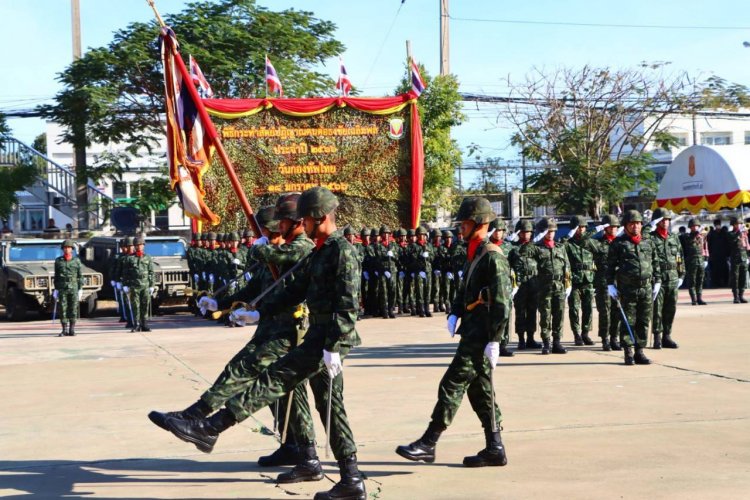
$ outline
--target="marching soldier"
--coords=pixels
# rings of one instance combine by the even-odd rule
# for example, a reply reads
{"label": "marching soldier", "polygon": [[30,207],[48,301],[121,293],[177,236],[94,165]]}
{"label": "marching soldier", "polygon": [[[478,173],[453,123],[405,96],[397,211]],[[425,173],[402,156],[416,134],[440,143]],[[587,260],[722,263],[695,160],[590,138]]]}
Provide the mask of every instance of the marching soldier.
{"label": "marching soldier", "polygon": [[609,251],[612,244],[617,236],[617,232],[621,226],[618,215],[608,214],[603,216],[601,225],[597,227],[602,231],[601,237],[592,239],[598,244],[593,254],[595,266],[594,280],[596,305],[598,313],[598,333],[602,343],[602,351],[608,351],[613,350],[618,351],[622,349],[619,339],[620,314],[616,301],[608,294],[607,281],[607,263]]}
{"label": "marching soldier", "polygon": [[750,245],[748,241],[747,231],[744,225],[740,222],[738,218],[733,216],[730,219],[731,230],[727,232],[727,240],[729,244],[730,273],[729,279],[734,298],[734,303],[747,303],[744,294],[746,287],[748,264],[748,250],[750,250]]}
{"label": "marching soldier", "polygon": [[569,318],[574,336],[574,343],[578,346],[596,344],[589,336],[592,324],[594,291],[593,287],[594,275],[594,260],[593,255],[598,246],[586,233],[587,223],[583,216],[572,216],[570,224],[573,234],[566,243],[565,247],[572,271],[572,289],[568,298]]}
{"label": "marching soldier", "polygon": [[379,232],[380,240],[380,245],[375,246],[375,258],[376,270],[378,274],[378,296],[380,313],[383,318],[395,318],[394,310],[396,303],[396,281],[398,278],[398,266],[399,246],[391,240],[392,233],[388,226],[382,225]]}
{"label": "marching soldier", "polygon": [[702,299],[703,284],[705,277],[705,269],[707,266],[709,257],[707,244],[705,236],[702,232],[700,223],[695,218],[691,218],[688,223],[689,232],[680,236],[680,239],[685,257],[686,277],[685,278],[691,300],[691,305],[704,305],[708,304]]}
{"label": "marching soldier", "polygon": [[[455,355],[440,383],[437,402],[432,413],[430,422],[423,436],[410,444],[397,447],[396,453],[409,460],[431,463],[435,461],[435,450],[438,439],[451,423],[466,393],[485,430],[486,446],[477,455],[465,457],[462,463],[468,467],[503,466],[507,464],[506,453],[500,435],[501,413],[495,402],[492,373],[498,360],[500,338],[509,316],[510,298],[507,292],[510,288],[508,268],[499,248],[487,242],[488,225],[495,217],[489,202],[483,198],[464,198],[458,211],[457,219],[461,220],[461,231],[468,242],[467,259],[463,266],[465,282],[458,292],[448,319],[448,330],[451,336],[457,333],[461,336]],[[456,328],[459,318],[462,324]]]}
{"label": "marching soldier", "polygon": [[430,246],[427,241],[427,231],[422,225],[415,230],[416,238],[416,242],[409,247],[411,273],[414,281],[415,292],[416,310],[417,314],[421,317],[431,317],[432,315],[429,309],[430,292],[431,288],[432,264],[433,255]]}
{"label": "marching soldier", "polygon": [[82,297],[84,282],[80,260],[73,253],[75,245],[71,239],[65,239],[61,245],[63,255],[56,258],[54,265],[54,285],[53,298],[59,305],[59,314],[62,330],[58,336],[75,336],[75,325],[79,315],[79,303]]}
{"label": "marching soldier", "polygon": [[532,243],[533,225],[530,220],[520,220],[517,224],[518,240],[511,251],[509,257],[509,263],[515,275],[516,285],[512,294],[515,313],[515,331],[518,336],[518,350],[536,349],[542,346],[534,340],[534,335],[536,330],[537,298],[537,263],[535,257],[535,248]]}
{"label": "marching soldier", "polygon": [[136,251],[123,262],[122,276],[123,282],[123,291],[128,298],[129,308],[132,308],[133,324],[131,331],[151,332],[147,320],[150,316],[150,308],[151,300],[154,290],[154,267],[151,257],[144,253],[145,240],[143,236],[137,236],[134,241]]}
{"label": "marching soldier", "polygon": [[[624,360],[626,365],[641,364],[651,364],[643,351],[647,343],[648,331],[652,313],[653,302],[661,287],[661,263],[653,238],[642,238],[642,216],[637,210],[627,210],[623,215],[624,233],[615,239],[609,250],[606,271],[609,295],[621,306],[627,321],[621,323],[620,335],[624,348]],[[632,353],[635,346],[635,355]]]}
{"label": "marching soldier", "polygon": [[684,279],[684,271],[682,246],[677,235],[670,233],[670,225],[672,217],[671,211],[660,207],[653,211],[652,220],[656,223],[650,237],[654,242],[661,264],[661,287],[654,301],[654,305],[652,329],[654,336],[653,349],[668,348],[678,348],[678,344],[671,339],[671,332],[676,310],[679,289]]}

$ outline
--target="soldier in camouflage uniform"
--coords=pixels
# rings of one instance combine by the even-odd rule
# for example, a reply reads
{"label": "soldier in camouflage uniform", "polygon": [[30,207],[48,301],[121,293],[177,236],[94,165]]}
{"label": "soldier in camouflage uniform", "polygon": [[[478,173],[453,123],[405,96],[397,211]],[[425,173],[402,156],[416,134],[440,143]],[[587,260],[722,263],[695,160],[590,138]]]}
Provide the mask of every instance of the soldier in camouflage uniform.
{"label": "soldier in camouflage uniform", "polygon": [[66,238],[61,245],[64,254],[55,259],[54,268],[54,285],[53,298],[58,303],[59,317],[62,327],[61,333],[57,336],[75,336],[75,325],[79,315],[79,303],[82,297],[84,283],[81,264],[80,260],[74,254],[75,245],[72,240]]}
{"label": "soldier in camouflage uniform", "polygon": [[433,307],[433,312],[445,312],[444,302],[441,302],[440,298],[443,293],[441,285],[443,270],[443,263],[446,256],[441,240],[441,232],[437,229],[433,229],[430,233],[430,250],[432,254],[432,269],[433,273],[431,279],[430,302]]}
{"label": "soldier in camouflage uniform", "polygon": [[596,344],[588,335],[592,325],[594,290],[593,286],[594,276],[594,259],[593,255],[599,245],[586,234],[587,222],[583,216],[572,216],[570,223],[572,235],[566,243],[565,247],[572,271],[572,289],[568,300],[569,318],[574,337],[574,343],[578,346]]}
{"label": "soldier in camouflage uniform", "polygon": [[369,234],[369,244],[365,250],[365,254],[364,265],[365,271],[363,275],[368,282],[368,291],[367,300],[365,304],[365,314],[372,316],[378,315],[378,309],[380,300],[378,294],[378,279],[380,274],[378,270],[377,256],[378,250],[379,238],[377,229],[371,228]]}
{"label": "soldier in camouflage uniform", "polygon": [[[476,455],[465,457],[463,463],[467,467],[502,466],[508,464],[499,429],[502,418],[500,410],[494,403],[492,376],[499,354],[500,339],[509,316],[510,300],[508,292],[510,288],[509,269],[500,249],[487,241],[488,225],[495,217],[489,202],[483,198],[464,198],[459,209],[456,218],[461,221],[461,230],[468,242],[467,259],[464,265],[465,284],[459,289],[448,319],[448,331],[452,337],[456,332],[461,336],[455,355],[440,383],[437,400],[427,430],[421,438],[411,444],[397,447],[396,453],[409,460],[431,463],[435,461],[435,448],[440,435],[452,422],[466,392],[474,410],[482,423],[486,439],[486,447]],[[462,322],[456,331],[458,318]]]}
{"label": "soldier in camouflage uniform", "polygon": [[404,299],[406,308],[404,312],[408,312],[412,317],[417,315],[415,292],[415,275],[412,270],[412,266],[410,250],[411,246],[416,242],[416,234],[414,229],[408,229],[406,233],[405,247],[402,249],[401,260],[401,267],[404,273]]}
{"label": "soldier in camouflage uniform", "polygon": [[653,349],[668,348],[678,348],[678,344],[672,340],[671,336],[678,298],[678,291],[684,280],[684,259],[682,246],[677,235],[669,232],[672,215],[670,210],[658,207],[653,213],[653,221],[658,221],[650,235],[654,242],[661,264],[662,273],[660,290],[655,299],[654,304],[652,329],[654,337]]}
{"label": "soldier in camouflage uniform", "polygon": [[463,281],[463,265],[466,259],[466,245],[459,230],[451,248],[449,255],[450,265],[453,274],[454,282],[453,289],[455,290],[453,299],[451,299],[451,304],[452,304],[458,289],[459,289]]}
{"label": "soldier in camouflage uniform", "polygon": [[[508,261],[509,256],[513,245],[504,238],[507,230],[507,224],[502,218],[496,218],[490,225],[489,230],[493,231],[489,238],[490,243],[498,246],[502,251],[502,255],[506,262],[506,266],[509,271],[508,281],[511,285],[507,292],[512,301],[513,276],[513,272]],[[508,349],[512,308],[509,308],[509,316],[502,333],[500,345],[500,357],[513,357],[513,352]]]}
{"label": "soldier in camouflage uniform", "polygon": [[421,317],[431,317],[432,315],[429,309],[429,304],[431,289],[432,265],[433,254],[430,246],[427,241],[427,230],[420,225],[415,232],[417,240],[408,248],[411,275],[414,281],[416,310],[417,314]]}
{"label": "soldier in camouflage uniform", "polygon": [[121,271],[121,266],[124,259],[128,254],[129,247],[127,238],[122,238],[118,244],[120,251],[110,256],[109,263],[109,269],[110,283],[113,289],[118,306],[120,318],[119,323],[127,323],[130,321],[124,296],[122,294]]}
{"label": "soldier in camouflage uniform", "polygon": [[688,288],[692,305],[707,305],[702,296],[703,284],[705,277],[705,269],[708,264],[708,253],[705,235],[701,231],[701,226],[697,219],[691,218],[688,223],[689,232],[680,236],[680,241],[684,252],[686,273],[685,283]]}
{"label": "soldier in camouflage uniform", "polygon": [[730,253],[729,257],[730,263],[730,270],[729,279],[734,298],[734,303],[748,303],[744,296],[746,285],[748,266],[748,251],[750,247],[746,228],[742,225],[740,220],[736,217],[731,217],[730,222],[731,230],[727,232],[727,238],[729,245]]}
{"label": "soldier in camouflage uniform", "polygon": [[608,293],[607,284],[607,262],[610,246],[617,236],[617,231],[621,227],[618,215],[609,214],[602,217],[602,224],[596,228],[602,233],[592,239],[597,245],[593,254],[595,266],[594,280],[596,305],[598,313],[598,334],[602,341],[602,351],[618,350],[622,349],[619,340],[619,330],[621,318],[617,304]]}
{"label": "soldier in camouflage uniform", "polygon": [[358,260],[359,264],[361,280],[360,301],[360,315],[366,314],[366,307],[369,290],[369,280],[365,278],[364,273],[368,271],[365,267],[365,262],[367,254],[367,248],[369,245],[369,230],[366,228],[361,228],[360,235],[361,244],[356,246]]}
{"label": "soldier in camouflage uniform", "polygon": [[445,312],[449,316],[451,305],[456,293],[456,276],[454,272],[452,259],[454,246],[453,233],[447,229],[442,232],[443,249],[444,253],[442,268],[442,273],[441,288],[442,294],[441,299],[445,306]]}
{"label": "soldier in camouflage uniform", "polygon": [[148,322],[151,300],[154,290],[154,267],[151,257],[144,253],[145,240],[143,236],[139,236],[134,239],[135,247],[135,252],[123,261],[122,272],[123,291],[129,301],[135,323],[130,331],[151,332]]}
{"label": "soldier in camouflage uniform", "polygon": [[382,225],[379,232],[380,240],[380,244],[375,247],[375,262],[378,275],[378,295],[380,315],[384,318],[395,318],[396,294],[396,290],[398,275],[398,261],[400,249],[396,243],[391,240],[392,232],[388,226]]}
{"label": "soldier in camouflage uniform", "polygon": [[[620,337],[624,347],[624,360],[626,365],[641,364],[650,364],[650,360],[642,353],[647,343],[648,331],[652,313],[653,302],[661,287],[662,265],[653,239],[641,237],[642,217],[637,210],[627,210],[622,218],[625,229],[622,235],[616,238],[609,248],[606,273],[609,295],[621,304],[629,324],[621,323]],[[628,331],[628,324],[635,339],[635,345]],[[632,348],[635,347],[635,356]]]}
{"label": "soldier in camouflage uniform", "polygon": [[407,245],[406,240],[407,231],[401,227],[395,233],[396,244],[398,248],[397,272],[396,285],[396,297],[395,302],[399,308],[399,315],[408,312],[406,304],[407,302],[407,296],[404,288],[406,277],[406,271],[404,265],[404,258],[405,250]]}
{"label": "soldier in camouflage uniform", "polygon": [[512,295],[515,312],[515,331],[518,336],[518,350],[535,349],[542,347],[539,343],[535,341],[537,306],[537,263],[535,257],[535,248],[532,243],[533,225],[530,220],[521,220],[517,223],[518,241],[514,244],[509,256],[509,262],[515,276],[516,283]]}

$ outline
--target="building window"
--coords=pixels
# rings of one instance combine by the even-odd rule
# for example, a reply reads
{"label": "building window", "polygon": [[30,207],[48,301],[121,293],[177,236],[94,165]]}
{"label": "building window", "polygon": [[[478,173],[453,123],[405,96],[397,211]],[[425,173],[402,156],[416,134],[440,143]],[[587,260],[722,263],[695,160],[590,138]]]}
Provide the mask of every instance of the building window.
{"label": "building window", "polygon": [[701,134],[701,144],[706,145],[732,145],[732,136],[731,132],[705,132]]}
{"label": "building window", "polygon": [[113,193],[112,197],[117,201],[127,198],[127,183],[122,181],[114,181],[112,189],[113,189]]}
{"label": "building window", "polygon": [[744,144],[746,145],[750,145],[750,131],[745,131],[744,136]]}
{"label": "building window", "polygon": [[677,133],[673,134],[674,139],[675,138],[677,146],[680,147],[685,147],[687,146],[688,134],[686,133]]}
{"label": "building window", "polygon": [[155,217],[154,224],[157,228],[165,230],[169,228],[169,218],[168,209],[164,209],[155,213]]}
{"label": "building window", "polygon": [[42,231],[45,227],[45,217],[46,211],[42,208],[35,209],[31,208],[27,209],[23,208],[20,211],[21,231]]}

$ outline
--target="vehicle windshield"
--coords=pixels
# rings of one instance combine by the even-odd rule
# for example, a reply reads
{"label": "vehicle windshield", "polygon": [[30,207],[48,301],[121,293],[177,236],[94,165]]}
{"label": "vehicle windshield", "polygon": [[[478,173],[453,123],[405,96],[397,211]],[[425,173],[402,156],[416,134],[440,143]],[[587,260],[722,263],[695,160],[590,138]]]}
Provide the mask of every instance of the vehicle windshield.
{"label": "vehicle windshield", "polygon": [[[29,245],[12,245],[10,249],[9,256],[9,261],[51,261],[62,255],[62,250],[58,244],[31,244]],[[75,248],[73,254],[76,255]]]}
{"label": "vehicle windshield", "polygon": [[154,257],[183,257],[187,253],[183,242],[179,241],[146,241],[145,246],[145,254]]}

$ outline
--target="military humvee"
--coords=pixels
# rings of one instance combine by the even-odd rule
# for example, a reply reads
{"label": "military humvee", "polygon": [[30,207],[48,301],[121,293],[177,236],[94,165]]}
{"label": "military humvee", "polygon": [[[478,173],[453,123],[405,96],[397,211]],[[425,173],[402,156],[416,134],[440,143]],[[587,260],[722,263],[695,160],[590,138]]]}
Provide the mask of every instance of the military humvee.
{"label": "military humvee", "polygon": [[[183,238],[176,236],[146,236],[145,253],[152,258],[154,265],[156,296],[153,301],[154,312],[158,311],[161,306],[180,305],[187,304],[191,292],[186,254],[187,243]],[[99,297],[111,300],[115,299],[114,290],[111,284],[112,279],[110,266],[112,256],[120,252],[118,243],[123,237],[93,237],[86,243],[82,261],[87,265],[100,272],[104,275],[104,283]]]}
{"label": "military humvee", "polygon": [[[6,317],[12,321],[23,321],[29,311],[52,312],[54,304],[52,293],[54,286],[54,260],[62,254],[61,244],[63,240],[31,239],[18,239],[0,241],[0,301],[6,308]],[[83,266],[84,286],[80,310],[82,315],[91,316],[96,309],[97,295],[102,286],[103,280],[102,274]]]}

